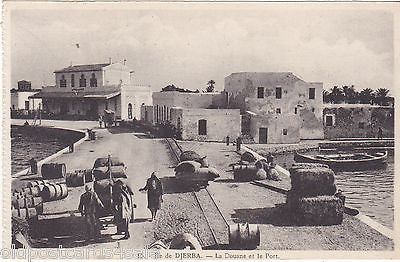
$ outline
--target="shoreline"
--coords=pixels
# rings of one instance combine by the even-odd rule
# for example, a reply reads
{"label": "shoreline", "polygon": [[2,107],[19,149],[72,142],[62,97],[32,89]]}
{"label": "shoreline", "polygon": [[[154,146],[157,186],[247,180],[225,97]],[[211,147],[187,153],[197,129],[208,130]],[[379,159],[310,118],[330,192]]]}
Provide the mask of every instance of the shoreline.
{"label": "shoreline", "polygon": [[[147,166],[147,170],[129,177],[137,187],[141,186],[148,171],[160,169],[161,173],[167,178],[173,173],[167,160],[171,153],[164,151],[162,145],[157,145],[158,150],[149,149],[150,145],[155,145],[159,139],[150,139],[130,138],[132,134],[125,134],[117,132],[109,132],[104,129],[108,134],[93,141],[89,141],[71,154],[62,155],[68,147],[41,161],[42,163],[61,156],[64,161],[71,164],[70,168],[83,168],[95,158],[94,154],[86,153],[93,149],[96,155],[110,151],[126,160],[131,171]],[[330,229],[310,227],[304,228],[294,228],[295,232],[303,234],[313,234],[323,247],[324,250],[332,248],[338,250],[393,250],[393,245],[390,238],[359,219],[349,217],[344,225],[334,226]],[[238,202],[233,206],[231,202],[222,206],[223,211],[234,221],[251,212],[256,212],[254,217],[249,217],[250,221],[262,220],[261,213],[263,209],[272,209],[274,204],[282,202],[284,196],[269,190],[258,188],[246,183],[237,183],[231,184],[225,180],[218,183],[210,183],[210,190],[214,193],[216,198],[225,201],[228,196]],[[145,206],[145,196],[135,194],[138,205],[136,212],[138,216],[138,221],[130,225],[135,232],[141,232],[146,235],[135,234],[130,240],[119,240],[109,243],[98,243],[101,245],[113,247],[120,244],[124,246],[130,245],[141,246],[151,239],[151,232],[156,224],[148,222],[143,220],[148,212]],[[289,227],[284,227],[268,222],[268,216],[265,221],[259,221],[265,233],[271,231],[271,237],[264,233],[264,238],[277,237],[283,241],[276,244],[265,242],[261,249],[273,246],[279,250],[289,248],[293,251],[310,249],[312,243],[308,242],[303,243],[294,241],[290,237],[293,233]],[[232,154],[235,150],[227,150],[223,143],[217,143],[181,141],[188,146],[193,146],[207,153],[210,160],[225,173],[224,178],[229,178],[230,174],[226,173],[227,159],[239,158],[236,153]],[[47,203],[46,210],[56,212],[76,209],[77,198],[82,192],[83,188],[72,188],[69,197],[61,202]],[[64,217],[54,221],[54,226],[68,228],[66,222],[71,223],[80,217]],[[336,243],[338,232],[342,232],[349,235],[349,239],[346,244]],[[165,156],[155,165],[149,157],[160,151]],[[116,141],[119,137],[126,144],[125,151],[131,145],[130,155],[126,155]],[[142,150],[149,150],[141,159],[135,151],[139,144],[143,145]],[[242,200],[250,195],[259,195],[258,201],[253,203]],[[174,194],[165,196],[173,202],[177,201]],[[76,142],[75,147],[84,142],[87,137],[85,133],[85,137]],[[383,242],[376,246],[372,244],[371,240]],[[86,133],[82,129],[70,128],[75,131]],[[63,123],[56,123],[57,128],[62,128]],[[269,196],[275,197],[274,202]],[[141,178],[141,173],[147,173]],[[183,200],[185,195],[179,195]],[[170,212],[177,212],[172,208]],[[48,226],[47,221],[42,224]],[[243,193],[243,197],[237,197]],[[346,233],[346,229],[352,230]],[[112,145],[111,149],[106,146]],[[134,160],[129,163],[129,159]],[[230,146],[231,149],[236,146]],[[353,243],[352,239],[357,241]]]}
{"label": "shoreline", "polygon": [[[81,130],[70,128],[61,127],[43,126],[36,126],[34,127],[53,129],[61,130],[66,131],[71,131],[82,134],[84,136],[73,143],[74,147],[74,149],[88,139],[88,133]],[[66,147],[60,150],[41,160],[37,161],[38,170],[40,170],[41,165],[42,165],[50,161],[67,152],[69,152],[69,146]],[[12,181],[23,175],[27,174],[29,172],[30,168],[26,168],[14,174],[11,174]],[[22,126],[24,125],[12,124],[9,126]]]}

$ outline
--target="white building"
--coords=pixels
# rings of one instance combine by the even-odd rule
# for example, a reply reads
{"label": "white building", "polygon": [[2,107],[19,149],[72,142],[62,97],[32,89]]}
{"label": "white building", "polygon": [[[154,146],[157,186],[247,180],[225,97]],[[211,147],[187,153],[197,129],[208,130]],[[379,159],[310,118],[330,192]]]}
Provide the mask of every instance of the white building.
{"label": "white building", "polygon": [[31,86],[31,82],[24,80],[20,80],[22,81],[18,81],[18,89],[13,88],[10,92],[11,94],[11,109],[14,110],[28,110],[26,111],[39,109],[40,103],[41,103],[41,99],[34,99],[36,100],[29,98],[29,97],[34,95],[40,91],[40,89],[32,89]]}
{"label": "white building", "polygon": [[148,105],[152,104],[151,90],[150,86],[137,85],[133,84],[133,72],[125,64],[119,63],[107,63],[103,64],[95,64],[70,66],[54,72],[55,74],[56,86],[52,88],[45,88],[39,93],[33,96],[34,99],[38,98],[43,100],[43,108],[48,111],[56,115],[67,118],[72,116],[84,119],[97,119],[99,115],[104,115],[104,110],[110,110],[114,111],[117,117],[123,120],[136,119],[140,119],[140,108],[142,104]]}

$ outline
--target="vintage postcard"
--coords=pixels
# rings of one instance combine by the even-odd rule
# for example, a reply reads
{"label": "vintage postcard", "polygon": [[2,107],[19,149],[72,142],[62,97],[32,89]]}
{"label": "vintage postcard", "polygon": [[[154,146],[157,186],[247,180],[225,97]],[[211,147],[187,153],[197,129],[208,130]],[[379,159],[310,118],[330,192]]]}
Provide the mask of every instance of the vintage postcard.
{"label": "vintage postcard", "polygon": [[166,3],[156,2],[22,2],[6,1],[3,5],[3,146],[2,207],[3,235],[1,257],[29,259],[87,259],[92,258],[196,260],[200,259],[227,260],[326,259],[398,259],[398,199],[395,186],[398,182],[395,139],[395,113],[399,63],[399,3],[297,3],[241,2],[237,3],[185,2]]}

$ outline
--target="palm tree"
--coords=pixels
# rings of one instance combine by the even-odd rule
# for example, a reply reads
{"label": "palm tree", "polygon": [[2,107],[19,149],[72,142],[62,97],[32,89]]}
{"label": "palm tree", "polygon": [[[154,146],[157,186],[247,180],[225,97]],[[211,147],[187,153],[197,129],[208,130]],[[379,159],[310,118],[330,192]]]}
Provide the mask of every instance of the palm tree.
{"label": "palm tree", "polygon": [[215,82],[214,80],[210,80],[209,82],[208,80],[207,87],[206,91],[209,92],[213,92],[214,90],[214,86]]}
{"label": "palm tree", "polygon": [[389,90],[385,88],[380,88],[376,90],[374,94],[375,94],[375,98],[374,102],[380,105],[388,105],[388,96]]}
{"label": "palm tree", "polygon": [[325,90],[323,90],[323,102],[326,103],[330,103],[331,101],[330,95],[329,91]]}
{"label": "palm tree", "polygon": [[361,104],[371,104],[372,100],[374,99],[374,95],[373,90],[369,88],[364,88],[359,94],[359,99]]}
{"label": "palm tree", "polygon": [[354,87],[354,85],[349,86],[351,87],[347,86],[343,86],[342,88],[344,97],[344,101],[349,104],[355,104],[357,101],[357,96],[358,94]]}
{"label": "palm tree", "polygon": [[337,86],[335,86],[331,89],[330,94],[331,102],[338,104],[344,101],[344,95],[342,89]]}

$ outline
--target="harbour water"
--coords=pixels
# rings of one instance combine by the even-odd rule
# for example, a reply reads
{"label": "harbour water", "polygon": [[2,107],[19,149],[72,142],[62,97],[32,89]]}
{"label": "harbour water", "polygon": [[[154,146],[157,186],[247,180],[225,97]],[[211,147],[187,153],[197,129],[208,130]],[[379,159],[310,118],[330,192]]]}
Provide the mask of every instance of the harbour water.
{"label": "harbour water", "polygon": [[46,128],[38,127],[11,126],[11,173],[14,174],[29,167],[28,161],[33,157],[37,162],[51,155],[68,146],[71,140],[76,140],[77,135],[72,133],[69,131],[63,131]]}
{"label": "harbour water", "polygon": [[[374,170],[357,171],[351,172],[345,172],[339,171],[335,172],[335,178],[337,187],[342,190],[346,198],[347,205],[356,208],[366,215],[372,218],[378,222],[392,229],[393,229],[394,217],[394,158],[393,151],[389,152],[387,161],[387,165],[382,168]],[[294,162],[294,153],[287,153],[276,155],[276,163],[284,167],[289,168]],[[308,152],[311,154],[315,152]]]}
{"label": "harbour water", "polygon": [[[394,218],[394,159],[393,152],[389,152],[387,164],[384,168],[376,170],[370,170],[358,172],[337,172],[335,177],[338,188],[342,189],[346,198],[346,203],[357,209],[384,225],[393,228]],[[38,161],[45,158],[66,147],[70,144],[71,139],[77,140],[77,136],[51,135],[44,135],[41,130],[42,135],[33,135],[20,127],[13,126],[11,129],[11,170],[13,174],[29,167],[28,160],[33,157]],[[294,162],[294,153],[279,154],[275,156],[275,162],[284,167],[289,168]]]}

